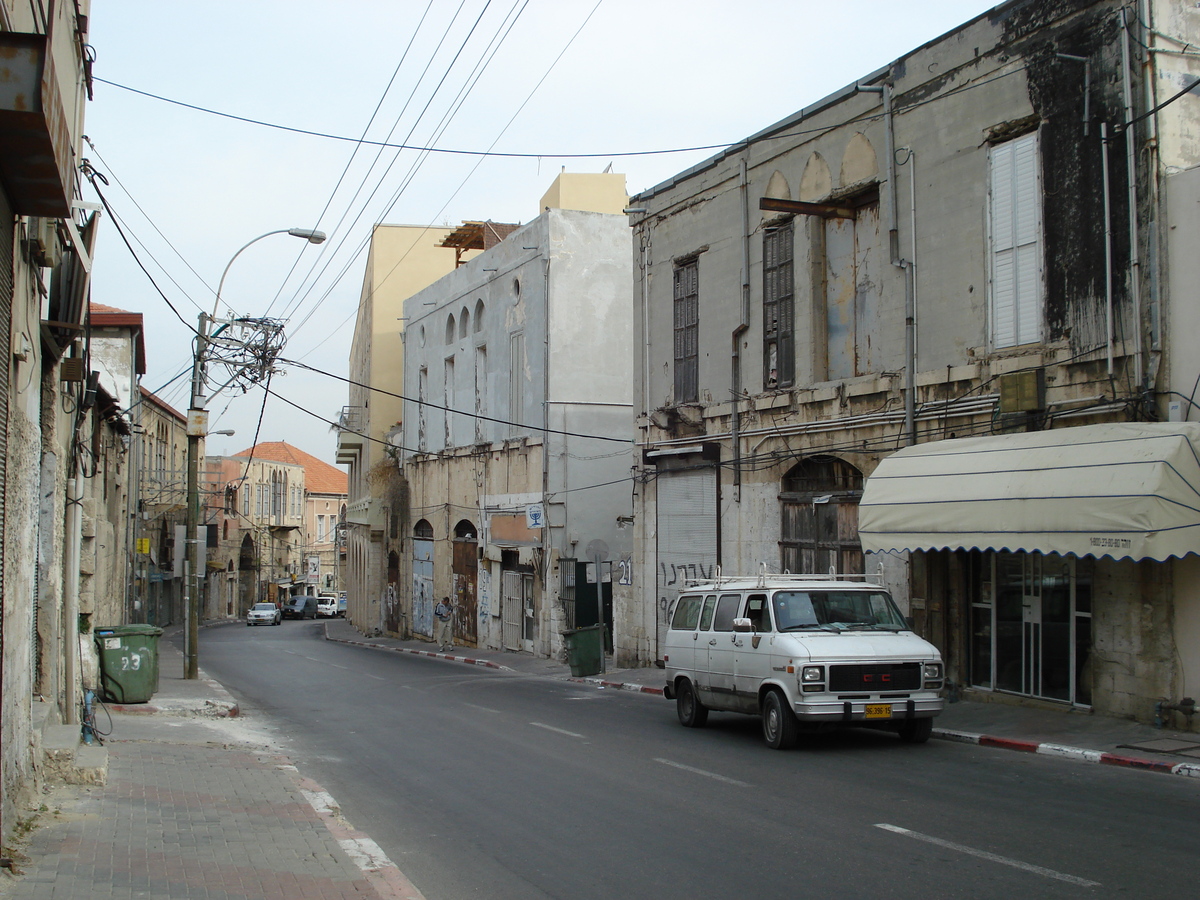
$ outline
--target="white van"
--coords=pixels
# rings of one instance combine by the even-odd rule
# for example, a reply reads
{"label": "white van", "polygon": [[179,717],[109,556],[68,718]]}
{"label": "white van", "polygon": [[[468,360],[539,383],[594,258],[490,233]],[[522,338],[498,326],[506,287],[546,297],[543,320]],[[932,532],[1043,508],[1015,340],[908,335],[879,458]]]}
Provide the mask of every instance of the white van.
{"label": "white van", "polygon": [[761,716],[764,738],[773,749],[793,746],[803,726],[849,725],[895,729],[906,742],[923,743],[930,737],[933,718],[943,710],[944,669],[938,649],[914,633],[885,589],[858,576],[763,574],[757,577],[726,577],[688,582],[673,606],[663,656],[667,677],[665,696],[676,701],[679,720],[685,727],[703,727],[710,710],[730,711]]}

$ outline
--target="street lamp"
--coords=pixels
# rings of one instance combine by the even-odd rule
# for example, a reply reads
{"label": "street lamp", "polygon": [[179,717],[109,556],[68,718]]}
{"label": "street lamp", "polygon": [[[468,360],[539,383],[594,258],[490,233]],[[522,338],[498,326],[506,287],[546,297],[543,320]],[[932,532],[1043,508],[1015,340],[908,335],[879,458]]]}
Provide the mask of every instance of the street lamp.
{"label": "street lamp", "polygon": [[203,573],[199,571],[200,564],[199,545],[200,500],[199,495],[199,448],[201,440],[207,435],[207,410],[205,406],[207,398],[203,395],[205,354],[207,349],[208,321],[216,318],[225,277],[233,263],[242,252],[257,241],[276,234],[286,234],[304,239],[314,244],[321,244],[327,238],[323,232],[309,229],[293,228],[273,230],[258,236],[239,248],[224,269],[217,289],[212,316],[200,312],[193,364],[191,402],[188,412],[187,435],[187,478],[188,500],[186,522],[185,606],[188,612],[185,653],[186,659],[185,678],[198,679],[198,627],[202,604]]}

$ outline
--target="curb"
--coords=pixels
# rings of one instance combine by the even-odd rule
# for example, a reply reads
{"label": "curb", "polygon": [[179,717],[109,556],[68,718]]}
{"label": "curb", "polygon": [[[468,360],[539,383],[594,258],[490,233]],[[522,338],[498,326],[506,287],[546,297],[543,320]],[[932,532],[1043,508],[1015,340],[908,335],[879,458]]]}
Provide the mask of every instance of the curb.
{"label": "curb", "polygon": [[1146,771],[1200,778],[1200,764],[1188,763],[1175,763],[1072,747],[1055,743],[1030,741],[936,728],[931,735],[935,738],[953,742],[973,744],[1051,756],[1095,764],[1113,765]]}
{"label": "curb", "polygon": [[656,688],[634,683],[616,682],[594,677],[582,677],[570,676],[565,679],[572,682],[590,684],[605,688],[613,688],[628,691],[662,696],[665,691],[661,688]]}
{"label": "curb", "polygon": [[391,646],[367,640],[357,640],[332,637],[326,632],[325,639],[328,641],[376,649],[441,659],[490,668],[501,671],[514,672],[512,668],[487,660],[455,655],[455,654],[424,650],[412,648]]}
{"label": "curb", "polygon": [[425,900],[424,895],[386,854],[372,838],[356,829],[342,816],[340,808],[332,796],[314,781],[300,774],[292,760],[285,756],[272,756],[264,758],[268,764],[291,775],[299,790],[329,832],[361,872],[381,900]]}

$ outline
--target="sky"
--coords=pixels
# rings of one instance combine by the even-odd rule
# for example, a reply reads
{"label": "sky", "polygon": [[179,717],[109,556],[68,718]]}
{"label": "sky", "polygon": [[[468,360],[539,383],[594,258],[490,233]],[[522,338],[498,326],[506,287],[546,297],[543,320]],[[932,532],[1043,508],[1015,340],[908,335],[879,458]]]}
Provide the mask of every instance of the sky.
{"label": "sky", "polygon": [[[92,0],[89,41],[94,50],[94,99],[86,108],[84,156],[103,179],[83,187],[85,201],[105,202],[93,267],[92,301],[143,314],[148,360],[142,384],[182,412],[187,410],[194,332],[200,312],[212,313],[223,271],[220,314],[279,319],[287,342],[280,357],[345,379],[372,224],[454,225],[468,219],[528,223],[557,172],[620,172],[632,196],[882,67],[993,6],[976,0],[611,0],[245,0],[187,4],[165,0]],[[229,455],[260,441],[285,441],[333,464],[337,437],[330,423],[348,402],[346,382],[284,362],[266,394],[258,387],[228,389],[208,401],[211,431],[234,429],[234,436],[210,435],[207,453]],[[329,238],[319,246],[286,234],[259,235],[292,228],[319,229]],[[434,148],[437,152],[378,147],[379,142]]]}

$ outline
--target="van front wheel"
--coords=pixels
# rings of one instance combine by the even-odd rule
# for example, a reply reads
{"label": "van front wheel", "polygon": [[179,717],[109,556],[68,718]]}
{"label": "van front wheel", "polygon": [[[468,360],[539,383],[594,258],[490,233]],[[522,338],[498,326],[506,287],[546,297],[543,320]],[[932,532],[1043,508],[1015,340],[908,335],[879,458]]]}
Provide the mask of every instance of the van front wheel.
{"label": "van front wheel", "polygon": [[767,693],[763,700],[762,715],[763,736],[768,746],[774,749],[787,749],[795,746],[799,736],[799,722],[781,692],[773,689]]}
{"label": "van front wheel", "polygon": [[691,728],[703,727],[706,723],[708,715],[708,709],[700,701],[691,682],[685,679],[680,682],[676,692],[677,712],[679,720],[683,726]]}
{"label": "van front wheel", "polygon": [[933,718],[907,719],[899,726],[899,736],[904,742],[919,744],[927,742],[931,736],[933,723]]}

